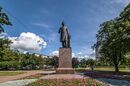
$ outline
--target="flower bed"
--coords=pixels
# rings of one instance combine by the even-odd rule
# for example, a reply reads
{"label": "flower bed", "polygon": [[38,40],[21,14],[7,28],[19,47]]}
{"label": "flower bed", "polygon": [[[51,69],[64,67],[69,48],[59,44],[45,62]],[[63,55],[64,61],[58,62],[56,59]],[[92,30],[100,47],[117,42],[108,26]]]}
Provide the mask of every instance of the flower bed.
{"label": "flower bed", "polygon": [[42,80],[43,79],[39,80],[33,83],[26,85],[29,86],[109,86],[105,84],[100,82],[93,79],[67,79],[69,80],[60,79],[62,80],[58,79],[54,79]]}

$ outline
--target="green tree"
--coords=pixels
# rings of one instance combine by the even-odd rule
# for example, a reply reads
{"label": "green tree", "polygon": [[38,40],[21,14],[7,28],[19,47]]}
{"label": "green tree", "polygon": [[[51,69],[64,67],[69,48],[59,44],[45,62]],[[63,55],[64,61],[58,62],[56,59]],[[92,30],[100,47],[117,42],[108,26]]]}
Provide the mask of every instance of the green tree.
{"label": "green tree", "polygon": [[58,60],[59,62],[59,57],[57,56],[53,56],[50,60],[50,62],[51,60],[50,65],[54,66],[54,68],[57,68],[59,63]]}
{"label": "green tree", "polygon": [[11,41],[7,39],[0,39],[0,61],[4,61],[5,58],[3,58],[9,54],[9,52],[12,52],[10,49],[9,45],[11,44]]}
{"label": "green tree", "polygon": [[80,67],[86,67],[87,66],[86,62],[86,58],[85,60],[84,58],[80,60]]}
{"label": "green tree", "polygon": [[93,72],[94,68],[96,61],[92,59],[88,59],[86,63],[87,63]]}
{"label": "green tree", "polygon": [[6,13],[4,12],[3,11],[1,7],[0,8],[0,33],[3,32],[4,32],[4,30],[2,26],[3,25],[12,25],[11,22],[10,22],[8,17]]}
{"label": "green tree", "polygon": [[125,62],[123,61],[127,58],[125,58],[125,54],[129,51],[130,51],[130,41],[129,37],[130,33],[130,4],[122,11],[124,12],[121,12],[120,16],[115,18],[115,19],[105,22],[104,23],[100,25],[100,30],[98,32],[96,38],[97,36],[97,42],[95,48],[98,48],[98,52],[101,54],[101,58],[105,58],[105,60],[110,62],[111,65],[112,63],[114,67],[116,72],[120,71],[119,70],[119,67],[122,62]]}
{"label": "green tree", "polygon": [[79,63],[78,58],[72,58],[72,67],[75,68],[79,66]]}

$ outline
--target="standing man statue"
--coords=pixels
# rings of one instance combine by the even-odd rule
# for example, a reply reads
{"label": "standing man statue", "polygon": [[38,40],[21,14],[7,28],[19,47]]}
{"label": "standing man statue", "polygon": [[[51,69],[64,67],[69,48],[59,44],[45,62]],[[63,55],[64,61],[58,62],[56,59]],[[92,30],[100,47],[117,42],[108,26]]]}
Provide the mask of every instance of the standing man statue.
{"label": "standing man statue", "polygon": [[62,47],[60,48],[59,49],[59,56],[58,61],[59,65],[58,63],[58,68],[56,69],[56,73],[59,74],[74,74],[74,69],[72,67],[72,48],[70,48],[70,38],[71,38],[68,30],[66,25],[65,25],[63,21],[59,30],[60,38],[60,42],[62,43]]}
{"label": "standing man statue", "polygon": [[60,38],[60,42],[62,43],[62,47],[65,48],[70,48],[70,36],[69,32],[67,28],[67,25],[66,27],[63,21],[62,24],[62,25],[59,30]]}

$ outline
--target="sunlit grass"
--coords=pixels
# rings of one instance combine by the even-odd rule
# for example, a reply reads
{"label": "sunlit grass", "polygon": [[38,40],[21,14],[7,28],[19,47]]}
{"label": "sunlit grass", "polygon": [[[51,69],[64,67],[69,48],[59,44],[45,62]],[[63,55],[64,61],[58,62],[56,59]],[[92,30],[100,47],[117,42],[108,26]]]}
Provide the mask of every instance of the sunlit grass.
{"label": "sunlit grass", "polygon": [[[113,67],[95,67],[94,70],[97,71],[115,71]],[[89,68],[76,68],[75,70],[79,72],[82,72],[88,70],[92,70]],[[119,68],[119,71],[122,72],[130,72],[130,68]]]}
{"label": "sunlit grass", "polygon": [[0,71],[0,76],[12,76],[25,73],[24,71]]}
{"label": "sunlit grass", "polygon": [[107,71],[114,71],[114,68],[110,67],[97,67],[99,68],[94,68],[94,70]]}

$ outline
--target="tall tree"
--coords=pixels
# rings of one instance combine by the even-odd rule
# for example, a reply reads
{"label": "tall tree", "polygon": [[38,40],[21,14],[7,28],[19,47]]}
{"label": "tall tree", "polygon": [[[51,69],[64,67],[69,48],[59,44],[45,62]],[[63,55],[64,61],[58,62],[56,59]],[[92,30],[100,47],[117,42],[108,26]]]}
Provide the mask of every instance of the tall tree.
{"label": "tall tree", "polygon": [[[9,45],[11,44],[11,41],[7,39],[0,39],[0,61],[2,61],[6,58],[3,58],[8,55],[12,52],[10,49]],[[9,52],[10,52],[10,53],[9,54]]]}
{"label": "tall tree", "polygon": [[95,48],[99,47],[98,48],[98,50],[101,55],[101,58],[105,58],[106,61],[112,63],[114,67],[116,72],[120,71],[119,70],[118,66],[122,63],[125,58],[125,54],[129,51],[130,51],[130,41],[129,37],[130,33],[130,4],[122,11],[124,12],[121,12],[120,16],[119,16],[112,20],[104,22],[104,23],[100,25],[100,30],[98,32],[96,38],[97,36],[97,42]]}
{"label": "tall tree", "polygon": [[50,65],[54,66],[54,68],[57,68],[59,63],[58,60],[59,62],[59,57],[58,56],[54,56],[49,60],[51,61]]}
{"label": "tall tree", "polygon": [[94,68],[96,61],[92,59],[88,59],[86,63],[87,63],[87,65],[92,69],[90,70],[94,71]]}

